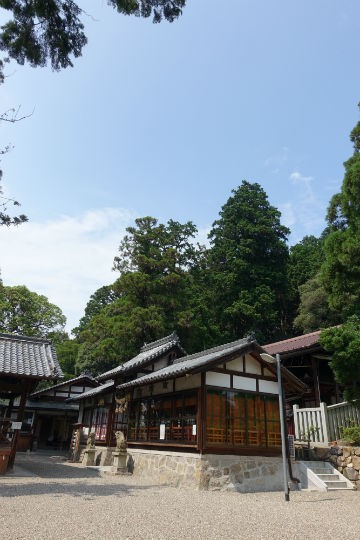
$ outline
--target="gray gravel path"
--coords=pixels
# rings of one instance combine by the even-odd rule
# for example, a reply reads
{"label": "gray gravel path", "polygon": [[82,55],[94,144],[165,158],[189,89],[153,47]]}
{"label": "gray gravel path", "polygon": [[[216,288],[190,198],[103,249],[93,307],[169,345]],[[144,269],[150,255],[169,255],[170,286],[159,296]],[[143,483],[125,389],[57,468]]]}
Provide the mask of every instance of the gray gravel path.
{"label": "gray gravel path", "polygon": [[312,539],[321,540],[339,538],[350,540],[360,540],[360,492],[293,492],[289,503],[284,502],[282,493],[243,494],[215,492],[200,492],[153,485],[146,483],[135,477],[101,477],[97,471],[84,469],[79,466],[65,464],[59,457],[46,455],[18,455],[17,460],[17,471],[14,476],[0,477],[0,539],[5,540],[113,540],[161,540],[274,539],[279,540]]}

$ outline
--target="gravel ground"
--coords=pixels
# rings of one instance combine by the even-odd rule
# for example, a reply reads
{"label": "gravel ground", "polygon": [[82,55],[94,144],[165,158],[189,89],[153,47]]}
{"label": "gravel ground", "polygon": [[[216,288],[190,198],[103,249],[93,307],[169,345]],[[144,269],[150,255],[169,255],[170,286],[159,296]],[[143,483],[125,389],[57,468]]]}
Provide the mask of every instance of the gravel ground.
{"label": "gravel ground", "polygon": [[351,540],[360,538],[360,525],[359,516],[360,492],[343,491],[323,493],[315,492],[291,492],[290,501],[285,503],[283,493],[244,494],[216,492],[202,492],[152,485],[132,476],[103,477],[96,471],[65,463],[61,457],[37,454],[29,455],[19,454],[15,474],[0,478],[0,538],[6,540],[91,540],[163,540],[267,539],[311,539],[322,540],[339,537]]}

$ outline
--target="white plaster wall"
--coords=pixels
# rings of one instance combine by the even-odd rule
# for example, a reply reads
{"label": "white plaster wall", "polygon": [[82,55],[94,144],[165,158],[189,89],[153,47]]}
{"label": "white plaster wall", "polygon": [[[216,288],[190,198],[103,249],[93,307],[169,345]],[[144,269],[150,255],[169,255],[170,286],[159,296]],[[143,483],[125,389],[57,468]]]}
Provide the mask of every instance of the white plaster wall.
{"label": "white plaster wall", "polygon": [[246,371],[247,373],[261,375],[261,363],[251,356],[252,355],[247,354],[246,357]]}
{"label": "white plaster wall", "polygon": [[168,358],[166,357],[159,360],[154,363],[154,371],[160,370],[161,369],[165,367],[167,367],[168,363]]}
{"label": "white plaster wall", "polygon": [[[71,387],[71,391],[83,392],[83,386],[72,385]],[[85,390],[90,389],[93,387],[91,386],[85,386]],[[68,390],[69,386],[65,387],[64,386],[63,390]]]}
{"label": "white plaster wall", "polygon": [[175,391],[177,391],[196,388],[200,387],[201,383],[201,375],[199,374],[195,374],[193,375],[188,376],[190,377],[185,377],[177,378],[175,381]]}
{"label": "white plaster wall", "polygon": [[217,386],[226,388],[230,388],[230,375],[226,374],[218,373],[210,371],[206,373],[206,384],[212,386]]}
{"label": "white plaster wall", "polygon": [[248,377],[235,376],[234,374],[233,379],[233,387],[236,389],[255,391],[256,391],[256,380]]}
{"label": "white plaster wall", "polygon": [[243,372],[243,358],[242,356],[240,357],[235,359],[229,362],[226,362],[226,367],[227,369],[236,371]]}
{"label": "white plaster wall", "polygon": [[273,381],[259,380],[259,390],[260,392],[278,394],[278,386],[277,382]]}
{"label": "white plaster wall", "polygon": [[152,394],[155,395],[167,393],[172,392],[173,387],[172,382],[172,380],[168,380],[170,381],[167,381],[167,386],[168,387],[164,388],[163,381],[155,383],[154,383],[153,387],[153,391]]}

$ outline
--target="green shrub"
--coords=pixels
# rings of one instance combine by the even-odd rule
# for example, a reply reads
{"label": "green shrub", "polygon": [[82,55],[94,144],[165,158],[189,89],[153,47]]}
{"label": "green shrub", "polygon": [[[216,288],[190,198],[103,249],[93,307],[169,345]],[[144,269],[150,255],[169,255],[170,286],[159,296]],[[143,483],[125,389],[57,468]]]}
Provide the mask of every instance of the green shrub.
{"label": "green shrub", "polygon": [[341,433],[342,439],[343,439],[348,442],[352,442],[356,444],[356,445],[360,445],[360,425],[347,427],[342,427],[341,429]]}

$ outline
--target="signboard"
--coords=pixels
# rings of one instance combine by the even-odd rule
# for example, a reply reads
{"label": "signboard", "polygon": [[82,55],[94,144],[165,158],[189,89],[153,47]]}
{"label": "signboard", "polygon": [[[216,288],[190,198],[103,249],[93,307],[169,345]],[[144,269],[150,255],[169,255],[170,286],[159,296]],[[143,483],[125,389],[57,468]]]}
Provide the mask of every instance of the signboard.
{"label": "signboard", "polygon": [[196,427],[197,427],[195,423],[193,426],[192,424],[192,435],[195,436],[196,436]]}
{"label": "signboard", "polygon": [[20,430],[22,425],[22,422],[12,422],[11,425],[11,429],[14,430]]}
{"label": "signboard", "polygon": [[165,439],[165,424],[160,424],[160,439],[163,440]]}
{"label": "signboard", "polygon": [[290,459],[295,460],[295,448],[294,439],[295,439],[294,435],[292,435],[288,434],[288,443],[289,455]]}

